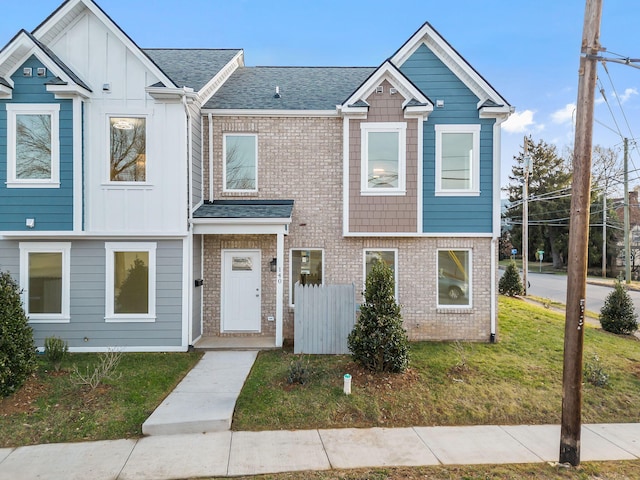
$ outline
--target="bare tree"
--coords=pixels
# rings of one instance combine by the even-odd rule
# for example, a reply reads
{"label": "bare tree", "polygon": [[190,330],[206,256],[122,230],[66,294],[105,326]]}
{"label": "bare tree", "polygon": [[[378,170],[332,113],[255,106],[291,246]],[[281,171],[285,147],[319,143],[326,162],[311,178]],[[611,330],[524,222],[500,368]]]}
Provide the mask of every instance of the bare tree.
{"label": "bare tree", "polygon": [[111,135],[110,142],[111,148],[110,171],[110,177],[111,181],[146,181],[146,121],[142,118],[111,118]]}

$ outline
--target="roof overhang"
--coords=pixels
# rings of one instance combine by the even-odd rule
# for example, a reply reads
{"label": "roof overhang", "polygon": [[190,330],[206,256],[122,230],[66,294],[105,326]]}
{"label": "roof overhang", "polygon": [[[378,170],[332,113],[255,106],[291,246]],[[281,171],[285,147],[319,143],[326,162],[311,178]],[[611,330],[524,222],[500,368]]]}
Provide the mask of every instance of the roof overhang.
{"label": "roof overhang", "polygon": [[192,88],[184,87],[180,88],[160,86],[153,85],[145,88],[145,90],[154,100],[165,101],[178,101],[182,99],[182,97],[187,97],[187,99],[194,100],[198,98],[198,94],[194,92]]}
{"label": "roof overhang", "polygon": [[416,86],[388,59],[366,79],[343,103],[339,108],[343,115],[351,115],[360,116],[365,115],[368,111],[368,106],[366,106],[366,100],[376,89],[385,80],[389,82],[405,99],[402,105],[405,111],[405,115],[412,116],[427,117],[429,113],[433,111],[433,104],[429,98]]}
{"label": "roof overhang", "polygon": [[192,222],[194,234],[284,234],[288,234],[293,207],[293,200],[219,200],[208,202],[197,208],[193,215]]}

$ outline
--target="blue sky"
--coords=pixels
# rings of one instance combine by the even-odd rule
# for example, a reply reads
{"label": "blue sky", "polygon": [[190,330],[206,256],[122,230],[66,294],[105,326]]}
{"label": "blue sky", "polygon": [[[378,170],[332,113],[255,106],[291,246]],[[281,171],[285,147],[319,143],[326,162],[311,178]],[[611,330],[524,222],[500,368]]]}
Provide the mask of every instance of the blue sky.
{"label": "blue sky", "polygon": [[[585,0],[398,0],[390,1],[368,0],[271,0],[97,0],[99,4],[140,47],[193,48],[244,48],[246,65],[377,66],[394,53],[426,20],[517,109],[503,129],[502,156],[502,184],[507,183],[514,157],[521,149],[524,134],[556,145],[561,153],[573,145],[573,112],[577,93],[579,57]],[[594,144],[619,148],[622,142],[616,122],[623,136],[634,138],[640,134],[640,70],[609,62],[608,73],[600,65],[598,70],[600,81],[613,114],[599,92],[596,96]],[[604,55],[640,58],[640,2],[636,0],[604,0],[600,43],[609,51]],[[31,0],[13,3],[11,10],[4,7],[0,20],[0,44],[5,45],[21,27],[31,31],[60,4],[62,0]],[[640,151],[635,146],[631,150],[631,170],[640,165]]]}

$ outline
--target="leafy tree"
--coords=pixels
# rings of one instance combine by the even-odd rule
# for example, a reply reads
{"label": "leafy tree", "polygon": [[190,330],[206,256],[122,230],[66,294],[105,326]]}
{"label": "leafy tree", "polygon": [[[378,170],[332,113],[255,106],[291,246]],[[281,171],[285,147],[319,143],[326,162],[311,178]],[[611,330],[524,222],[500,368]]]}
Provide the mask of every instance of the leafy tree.
{"label": "leafy tree", "polygon": [[22,305],[19,287],[8,272],[0,272],[0,396],[4,397],[10,395],[20,387],[36,367],[36,352],[33,337],[33,333]]}
{"label": "leafy tree", "polygon": [[[536,143],[528,137],[529,153],[532,163],[532,172],[529,176],[529,230],[530,261],[535,253],[534,245],[544,245],[545,252],[549,252],[554,268],[560,268],[564,262],[568,237],[568,222],[570,207],[569,189],[571,182],[571,174],[566,162],[557,152],[556,147],[541,140]],[[516,162],[509,177],[510,182],[507,188],[510,202],[513,206],[508,210],[507,215],[513,224],[511,232],[513,245],[522,245],[522,181],[524,177],[524,165],[525,159],[524,151],[513,158]]]}
{"label": "leafy tree", "polygon": [[116,313],[148,313],[148,267],[142,259],[136,258],[127,272],[127,276],[123,281],[120,287],[120,291],[115,300],[115,306],[114,308]]}
{"label": "leafy tree", "polygon": [[403,327],[400,307],[395,300],[394,291],[394,274],[390,267],[383,262],[378,262],[373,264],[372,268],[366,280],[364,296],[364,302],[361,307],[361,313],[348,338],[348,345],[354,360],[366,368],[376,372],[403,372],[408,366],[409,360],[408,356],[409,346],[407,335]]}
{"label": "leafy tree", "polygon": [[523,286],[518,269],[513,259],[508,265],[499,281],[499,293],[510,296],[522,295],[523,291]]}
{"label": "leafy tree", "polygon": [[[567,152],[565,161],[558,153],[556,147],[541,140],[536,143],[529,136],[529,155],[533,164],[532,172],[529,176],[529,260],[533,261],[537,249],[542,248],[545,252],[545,257],[552,260],[554,268],[560,268],[565,264],[568,251],[570,208],[571,204],[571,152]],[[618,172],[616,152],[596,145],[593,155],[593,176],[594,186],[591,198],[589,261],[589,266],[601,266],[602,258],[602,197],[608,189],[602,187]],[[512,244],[516,246],[522,245],[522,183],[524,176],[524,151],[514,158],[516,162],[509,177],[510,182],[506,189],[512,206],[505,215],[512,227],[510,232]],[[614,258],[617,254],[618,233],[615,228],[607,229],[607,258]],[[616,223],[618,218],[611,207],[612,202],[608,202],[607,224]]]}
{"label": "leafy tree", "polygon": [[616,280],[614,289],[606,298],[600,314],[600,322],[603,329],[611,333],[629,335],[636,331],[638,327],[633,302],[631,298],[620,280]]}

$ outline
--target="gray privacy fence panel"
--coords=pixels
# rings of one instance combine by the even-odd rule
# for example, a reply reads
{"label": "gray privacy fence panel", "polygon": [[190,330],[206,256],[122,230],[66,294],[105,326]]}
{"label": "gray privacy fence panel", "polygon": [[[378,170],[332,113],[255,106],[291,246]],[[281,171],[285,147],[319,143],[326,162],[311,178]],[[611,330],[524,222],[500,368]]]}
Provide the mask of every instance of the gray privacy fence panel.
{"label": "gray privacy fence panel", "polygon": [[347,337],[354,327],[356,313],[355,294],[355,285],[329,285],[325,286],[311,285],[304,286],[296,282],[295,289],[294,346],[294,353],[323,354],[348,354]]}

